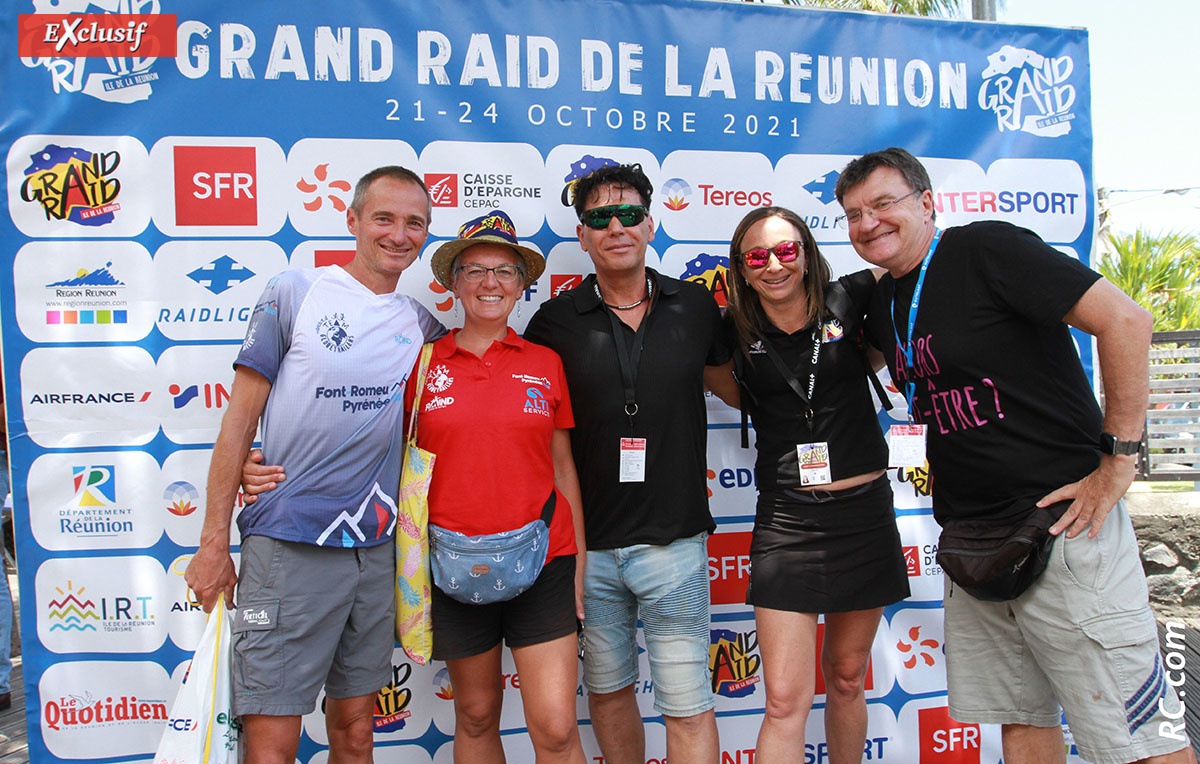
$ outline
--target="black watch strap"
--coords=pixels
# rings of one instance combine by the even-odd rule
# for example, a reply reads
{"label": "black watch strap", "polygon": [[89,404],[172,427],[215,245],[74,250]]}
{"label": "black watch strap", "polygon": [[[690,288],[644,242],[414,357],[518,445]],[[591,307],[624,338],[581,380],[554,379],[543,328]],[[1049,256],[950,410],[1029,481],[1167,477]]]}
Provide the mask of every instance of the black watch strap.
{"label": "black watch strap", "polygon": [[1141,441],[1126,441],[1118,440],[1115,435],[1107,432],[1102,432],[1100,439],[1100,450],[1102,454],[1111,455],[1132,455],[1139,453]]}

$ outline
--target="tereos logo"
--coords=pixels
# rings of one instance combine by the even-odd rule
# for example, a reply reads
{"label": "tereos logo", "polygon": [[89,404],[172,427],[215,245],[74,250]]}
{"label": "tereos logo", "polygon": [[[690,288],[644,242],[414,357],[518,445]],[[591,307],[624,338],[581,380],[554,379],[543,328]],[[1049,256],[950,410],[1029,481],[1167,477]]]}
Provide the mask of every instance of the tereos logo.
{"label": "tereos logo", "polygon": [[706,287],[713,296],[720,308],[724,309],[727,305],[727,283],[728,273],[727,258],[705,253],[701,254],[689,261],[680,277],[681,279],[696,282]]}
{"label": "tereos logo", "polygon": [[712,629],[711,634],[709,661],[713,692],[724,697],[737,698],[748,696],[755,691],[755,685],[761,681],[759,673],[761,658],[757,652],[757,632],[753,630],[746,632],[738,632],[722,629]]}
{"label": "tereos logo", "polygon": [[94,153],[86,149],[49,144],[40,151],[30,156],[31,163],[24,171],[25,179],[20,188],[20,197],[23,201],[40,204],[48,220],[64,220],[82,226],[96,227],[112,223],[120,205],[117,201],[122,185],[113,174],[120,164],[121,158],[117,151]]}
{"label": "tereos logo", "polygon": [[693,190],[683,178],[672,178],[663,183],[662,192],[665,198],[664,205],[667,209],[675,211],[681,210],[689,206],[689,199]]}
{"label": "tereos logo", "polygon": [[186,481],[175,481],[165,488],[162,499],[167,502],[166,507],[171,514],[178,516],[187,516],[196,511],[199,494],[196,488],[190,483]]}

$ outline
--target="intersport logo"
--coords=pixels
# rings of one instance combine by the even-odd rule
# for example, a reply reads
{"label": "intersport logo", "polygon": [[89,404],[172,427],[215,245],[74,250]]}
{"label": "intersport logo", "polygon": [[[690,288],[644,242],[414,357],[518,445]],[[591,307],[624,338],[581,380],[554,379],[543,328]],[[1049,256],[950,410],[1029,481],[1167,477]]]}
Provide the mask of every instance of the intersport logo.
{"label": "intersport logo", "polygon": [[177,52],[177,16],[173,14],[88,14],[20,14],[18,18],[18,52],[21,57],[98,57],[135,56],[141,58],[175,57]]}

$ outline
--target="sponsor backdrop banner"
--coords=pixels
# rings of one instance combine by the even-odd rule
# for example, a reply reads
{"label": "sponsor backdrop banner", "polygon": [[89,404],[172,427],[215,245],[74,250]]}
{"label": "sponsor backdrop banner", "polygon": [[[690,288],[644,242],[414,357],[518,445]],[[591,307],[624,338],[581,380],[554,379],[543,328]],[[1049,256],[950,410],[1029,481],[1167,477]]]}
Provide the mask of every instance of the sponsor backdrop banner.
{"label": "sponsor backdrop banner", "polygon": [[[431,279],[428,252],[467,219],[501,207],[549,262],[545,275],[525,293],[517,330],[546,298],[577,285],[590,268],[561,195],[565,183],[601,163],[640,161],[656,186],[650,265],[669,275],[703,282],[724,303],[727,238],[746,211],[763,204],[789,205],[806,218],[838,274],[863,267],[835,221],[837,172],[854,154],[902,145],[927,161],[943,226],[992,217],[1027,226],[1073,257],[1089,258],[1094,216],[1086,32],[710,2],[499,0],[442,3],[350,0],[333,5],[161,0],[20,0],[0,20],[0,34],[20,45],[0,62],[7,215],[0,215],[2,333],[19,560],[29,746],[32,760],[143,760],[151,754],[205,622],[181,578],[199,538],[207,467],[252,305],[270,277],[283,269],[345,263],[354,251],[344,217],[355,179],[377,164],[402,164],[422,173],[434,196],[432,234],[426,251],[398,284],[453,326],[454,298]],[[897,516],[909,564],[913,598],[887,609],[872,652],[866,761],[925,763],[999,761],[999,730],[953,721],[946,708],[941,598],[927,471],[896,472]],[[765,695],[752,612],[744,603],[755,492],[752,452],[739,449],[735,413],[711,401],[708,483],[719,528],[709,543],[713,607],[711,656],[724,763],[751,763]],[[376,756],[383,761],[450,762],[453,691],[443,665],[415,666],[396,651],[392,681],[378,695]],[[533,760],[519,700],[520,679],[506,653],[502,728],[510,761]],[[637,693],[647,724],[648,761],[664,761],[665,742],[644,659]],[[823,677],[818,673],[817,700],[807,729],[805,764],[826,762]],[[321,708],[304,719],[300,762],[320,764],[328,758]],[[600,761],[582,690],[578,703],[587,753]]]}

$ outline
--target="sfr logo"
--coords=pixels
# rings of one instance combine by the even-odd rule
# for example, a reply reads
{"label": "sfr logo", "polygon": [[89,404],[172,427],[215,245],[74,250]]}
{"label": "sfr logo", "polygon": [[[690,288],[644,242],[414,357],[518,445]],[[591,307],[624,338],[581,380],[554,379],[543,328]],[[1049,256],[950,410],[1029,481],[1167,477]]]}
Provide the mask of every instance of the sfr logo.
{"label": "sfr logo", "polygon": [[174,146],[176,224],[182,226],[212,226],[216,225],[253,226],[258,224],[256,177],[256,149],[252,146]]}
{"label": "sfr logo", "polygon": [[947,707],[918,709],[920,752],[920,764],[980,764],[980,725],[955,722],[950,716]]}

